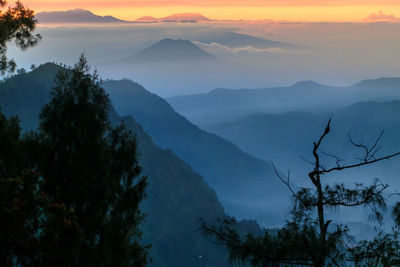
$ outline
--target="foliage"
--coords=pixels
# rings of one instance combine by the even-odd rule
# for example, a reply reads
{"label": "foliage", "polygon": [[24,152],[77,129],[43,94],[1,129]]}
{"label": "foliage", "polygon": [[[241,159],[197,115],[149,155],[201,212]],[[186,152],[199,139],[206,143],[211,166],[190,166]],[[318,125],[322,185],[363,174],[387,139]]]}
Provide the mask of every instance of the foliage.
{"label": "foliage", "polygon": [[126,131],[123,125],[116,128],[111,128],[108,116],[110,102],[107,95],[101,87],[97,74],[91,75],[85,57],[82,56],[74,68],[60,72],[56,79],[56,84],[51,93],[51,101],[44,107],[40,117],[41,122],[39,136],[43,151],[36,151],[35,156],[39,158],[38,167],[45,179],[43,189],[53,202],[64,204],[69,209],[73,209],[82,232],[75,257],[73,262],[79,265],[89,265],[144,266],[146,262],[146,249],[139,244],[141,233],[140,227],[143,217],[138,206],[145,195],[146,177],[139,177],[141,170],[137,160],[137,145],[135,139],[130,132]]}
{"label": "foliage", "polygon": [[14,42],[16,46],[23,50],[25,50],[36,45],[41,38],[39,34],[34,35],[33,32],[35,29],[37,21],[34,16],[34,11],[27,8],[19,1],[16,2],[14,6],[6,7],[7,4],[5,0],[0,0],[0,8],[4,9],[0,11],[0,71],[3,76],[7,72],[15,72],[16,64],[14,60],[9,60],[6,55],[8,42]]}
{"label": "foliage", "polygon": [[381,266],[387,267],[400,265],[400,235],[399,228],[395,227],[392,233],[380,233],[371,241],[361,241],[356,246],[349,248],[350,256],[350,261],[354,262],[354,266],[366,266],[370,267]]}
{"label": "foliage", "polygon": [[[0,113],[0,216],[1,220],[0,235],[0,261],[2,266],[9,266],[16,265],[27,266],[47,264],[49,256],[67,264],[66,260],[77,243],[77,237],[69,247],[54,242],[61,239],[63,244],[80,235],[80,230],[74,219],[74,210],[58,209],[63,204],[53,203],[42,190],[43,179],[38,172],[29,167],[27,148],[29,144],[21,136],[17,118],[6,119],[4,115]],[[68,234],[64,236],[64,229],[69,229]]]}
{"label": "foliage", "polygon": [[[290,180],[290,170],[286,177],[275,168],[276,174],[287,187],[292,194],[294,201],[292,212],[292,218],[274,237],[267,234],[262,238],[256,238],[250,235],[243,240],[226,223],[220,227],[210,226],[203,224],[203,230],[208,234],[215,236],[219,242],[227,247],[230,252],[231,259],[244,263],[249,263],[255,266],[278,266],[282,263],[308,265],[317,267],[330,266],[342,266],[350,261],[367,263],[377,253],[374,259],[385,266],[391,266],[389,262],[397,262],[398,254],[397,247],[400,243],[397,234],[378,237],[372,242],[364,241],[357,245],[349,247],[350,236],[346,225],[336,224],[336,228],[331,226],[332,220],[327,218],[327,210],[336,209],[340,207],[354,207],[363,206],[371,209],[373,218],[382,221],[382,212],[386,207],[386,201],[382,193],[389,186],[376,181],[371,185],[356,184],[352,189],[343,184],[330,184],[321,179],[327,174],[368,165],[392,158],[397,157],[400,153],[396,153],[381,157],[377,157],[378,143],[383,135],[383,131],[374,143],[369,147],[363,144],[357,144],[349,137],[352,144],[363,151],[363,156],[356,162],[343,161],[338,157],[322,151],[321,146],[330,131],[330,119],[324,131],[313,147],[314,161],[310,162],[315,168],[307,175],[313,187],[309,188],[301,188],[296,191],[292,186]],[[321,154],[334,159],[336,165],[329,167],[321,161]],[[394,213],[396,219],[398,212],[398,205]]]}
{"label": "foliage", "polygon": [[40,117],[41,125],[39,132],[32,132],[21,138],[19,124],[16,118],[7,119],[1,113],[0,120],[0,156],[1,210],[3,221],[1,237],[3,264],[8,265],[41,265],[50,266],[59,265],[78,266],[85,265],[108,266],[145,266],[147,261],[147,248],[141,245],[141,224],[144,217],[138,206],[145,195],[146,177],[139,177],[141,170],[137,160],[137,144],[133,135],[122,124],[112,129],[108,116],[110,105],[108,97],[102,88],[96,74],[91,75],[84,56],[74,67],[59,74],[52,92],[51,101],[44,107]]}
{"label": "foliage", "polygon": [[350,257],[349,261],[354,262],[354,266],[385,266],[383,267],[399,266],[400,264],[400,201],[393,207],[392,215],[396,225],[392,228],[392,232],[381,232],[372,240],[364,240],[353,246],[349,250]]}
{"label": "foliage", "polygon": [[[141,204],[141,210],[147,215],[142,227],[143,231],[143,244],[151,244],[148,257],[152,259],[148,266],[230,266],[226,260],[228,254],[225,248],[214,245],[199,231],[198,218],[203,217],[209,222],[213,222],[216,218],[225,216],[224,210],[215,193],[204,181],[202,177],[196,173],[185,163],[172,152],[159,148],[152,139],[132,117],[124,117],[123,120],[127,130],[135,134],[138,146],[140,165],[143,169],[142,173],[148,176],[146,191],[147,197]],[[55,85],[53,81],[58,71],[63,70],[59,66],[49,63],[39,66],[35,71],[22,75],[16,75],[0,84],[0,105],[8,116],[18,115],[21,121],[22,131],[37,129],[39,122],[38,118],[42,107],[49,102],[50,90]],[[154,102],[141,96],[137,95],[132,102],[136,107],[136,102],[141,102],[155,109]],[[118,126],[122,119],[110,107],[109,116],[112,125]],[[127,87],[127,91],[134,91],[137,87]],[[101,85],[105,88],[110,84],[105,82]],[[33,151],[36,142],[30,142]],[[246,230],[256,226],[254,222],[252,226],[246,227]],[[166,122],[172,118],[165,118]],[[156,100],[159,96],[153,95]],[[133,99],[130,95],[127,99]]]}
{"label": "foliage", "polygon": [[8,120],[0,111],[0,177],[10,177],[18,175],[23,165],[22,161],[24,157],[24,153],[22,149],[22,144],[20,141],[20,131],[19,122],[17,117],[10,117]]}
{"label": "foliage", "polygon": [[25,172],[17,177],[11,178],[2,176],[0,179],[0,207],[1,226],[0,235],[1,239],[0,250],[1,264],[4,266],[10,266],[14,262],[24,265],[28,265],[35,261],[38,250],[40,241],[36,236],[41,225],[40,219],[42,203],[42,200],[36,189],[38,177],[34,172]]}

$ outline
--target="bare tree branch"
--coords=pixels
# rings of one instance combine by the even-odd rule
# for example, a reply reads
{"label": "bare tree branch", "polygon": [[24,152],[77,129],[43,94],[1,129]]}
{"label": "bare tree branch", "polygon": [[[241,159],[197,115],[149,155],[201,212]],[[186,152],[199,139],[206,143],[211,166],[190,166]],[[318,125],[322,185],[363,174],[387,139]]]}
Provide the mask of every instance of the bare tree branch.
{"label": "bare tree branch", "polygon": [[325,170],[322,170],[318,173],[322,174],[331,173],[329,172],[338,171],[359,167],[372,164],[378,162],[392,158],[396,157],[400,155],[400,152],[399,152],[387,156],[361,163],[349,165],[345,166],[335,167]]}
{"label": "bare tree branch", "polygon": [[366,162],[370,161],[375,159],[375,154],[382,148],[377,148],[377,146],[379,142],[384,134],[384,130],[382,130],[380,134],[371,147],[368,147],[362,143],[358,144],[354,142],[350,134],[350,132],[348,135],[350,143],[354,146],[363,149],[365,152],[363,158],[359,158],[361,161]]}
{"label": "bare tree branch", "polygon": [[304,161],[307,163],[308,163],[313,166],[314,166],[314,163],[311,161],[300,155],[299,157]]}
{"label": "bare tree branch", "polygon": [[297,195],[293,188],[291,187],[290,182],[290,170],[288,170],[288,174],[286,178],[287,179],[284,179],[277,169],[273,162],[270,162],[273,167],[274,171],[276,175],[288,188],[292,194],[297,200],[301,200]]}

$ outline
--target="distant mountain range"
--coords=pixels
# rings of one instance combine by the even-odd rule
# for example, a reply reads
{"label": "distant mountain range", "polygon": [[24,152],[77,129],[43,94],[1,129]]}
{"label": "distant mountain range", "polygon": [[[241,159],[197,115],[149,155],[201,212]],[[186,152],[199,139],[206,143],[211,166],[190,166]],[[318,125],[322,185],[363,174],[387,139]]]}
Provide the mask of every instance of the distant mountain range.
{"label": "distant mountain range", "polygon": [[[399,140],[400,132],[400,100],[385,102],[361,102],[330,112],[320,112],[316,111],[308,112],[295,111],[278,114],[266,114],[262,113],[246,116],[233,121],[206,127],[207,130],[231,141],[249,154],[265,160],[272,160],[282,169],[290,168],[294,177],[305,177],[312,166],[300,157],[301,156],[309,160],[313,159],[312,150],[313,144],[322,133],[328,119],[332,117],[331,132],[323,144],[321,150],[326,154],[322,154],[321,159],[331,165],[336,166],[336,159],[328,155],[337,155],[344,163],[357,162],[363,151],[352,146],[349,140],[349,133],[356,144],[360,143],[371,147],[381,131],[385,131],[380,143],[376,146],[380,148],[376,157],[400,151],[400,144]],[[349,173],[352,179],[361,178],[361,181],[367,183],[364,179],[379,178],[391,185],[391,190],[400,190],[400,183],[398,176],[400,169],[400,157],[365,168],[361,168]]]}
{"label": "distant mountain range", "polygon": [[[165,22],[203,22],[212,21],[212,20],[200,14],[194,13],[187,13],[175,14],[161,18],[156,18],[149,16],[145,16],[133,21],[122,20],[112,16],[100,16],[95,14],[88,10],[80,9],[73,9],[75,10],[59,11],[54,11],[40,12],[34,16],[39,20],[39,23],[49,24],[64,23],[73,23],[77,24],[82,23],[142,23]],[[263,49],[268,48],[273,48],[292,49],[302,47],[297,45],[283,42],[274,41],[241,33],[230,31],[208,30],[208,31],[196,33],[197,34],[191,36],[181,37],[192,42],[198,42],[202,44],[208,45],[215,43],[233,48],[241,48],[251,46],[251,47]]]}
{"label": "distant mountain range", "polygon": [[204,94],[172,97],[168,99],[173,108],[196,124],[201,125],[213,124],[222,122],[231,121],[250,114],[262,112],[271,113],[276,113],[292,111],[299,111],[318,110],[331,111],[335,109],[340,108],[362,101],[386,101],[396,99],[400,99],[400,78],[383,78],[374,80],[366,80],[348,87],[337,87],[324,85],[311,81],[300,82],[288,87],[282,87],[255,89],[240,89],[236,90],[228,89],[216,89]]}
{"label": "distant mountain range", "polygon": [[[289,193],[285,187],[277,178],[270,164],[241,151],[237,146],[213,134],[203,131],[174,111],[166,101],[137,84],[128,80],[120,81],[107,81],[102,84],[110,96],[114,106],[120,116],[133,116],[134,120],[142,126],[144,130],[160,148],[170,150],[171,155],[175,155],[187,163],[197,173],[203,176],[205,181],[215,192],[229,214],[242,218],[254,218],[263,213],[272,213],[262,222],[269,225],[283,222],[286,208],[286,201],[289,197]],[[18,75],[0,84],[0,106],[7,115],[18,115],[24,129],[35,129],[38,124],[38,115],[43,105],[49,98],[49,92],[56,74],[60,67],[53,64],[45,64],[34,71],[23,75]],[[175,167],[167,170],[159,169],[155,163],[154,170],[148,168],[149,172],[167,173],[176,171]],[[147,151],[145,146],[142,152],[144,158]],[[159,159],[155,155],[153,159],[155,162]],[[167,265],[171,266],[186,266],[184,265]]]}
{"label": "distant mountain range", "polygon": [[140,22],[144,23],[155,22],[202,22],[211,21],[210,19],[200,14],[194,13],[186,13],[174,14],[166,17],[160,18],[156,18],[149,16],[145,16],[133,21],[128,21],[119,19],[112,16],[100,16],[95,14],[88,10],[82,9],[72,9],[74,10],[58,11],[52,11],[40,12],[35,15],[39,22],[40,23],[119,23],[123,22],[127,23]]}
{"label": "distant mountain range", "polygon": [[194,61],[215,60],[216,57],[206,52],[191,42],[186,40],[176,39],[178,40],[170,39],[164,39],[139,52],[134,54],[123,60],[123,61],[132,63],[151,62],[165,62],[188,61]]}
{"label": "distant mountain range", "polygon": [[110,81],[103,84],[119,114],[132,116],[154,140],[161,148],[172,150],[176,155],[187,163],[198,173],[203,176],[205,180],[216,192],[227,212],[241,218],[254,218],[259,215],[268,212],[272,213],[263,222],[272,226],[285,216],[283,210],[288,207],[283,204],[289,196],[285,187],[276,177],[273,169],[269,163],[255,158],[245,153],[229,142],[213,134],[203,131],[173,110],[165,100],[149,92],[137,83],[126,80],[124,81]]}
{"label": "distant mountain range", "polygon": [[[122,119],[127,127],[136,136],[140,156],[139,160],[143,170],[143,174],[148,177],[148,185],[146,189],[147,198],[142,203],[141,210],[147,215],[143,227],[144,232],[143,243],[152,245],[149,255],[152,261],[148,265],[153,267],[170,266],[191,266],[195,267],[210,266],[231,266],[228,262],[226,249],[216,245],[199,230],[199,219],[203,218],[210,223],[215,223],[218,218],[226,218],[226,214],[215,193],[193,169],[176,156],[174,152],[162,149],[156,145],[152,139],[140,125],[130,116],[120,117],[112,107],[109,113],[112,125],[119,124]],[[50,99],[50,91],[54,83],[54,79],[58,71],[63,68],[53,64],[45,64],[31,72],[15,76],[2,82],[0,86],[0,107],[6,116],[18,116],[20,120],[22,129],[26,131],[36,129],[39,123],[39,115],[42,108]],[[113,81],[108,83],[109,91],[118,94],[116,87],[126,93],[137,92],[138,99],[130,99],[134,102],[143,104],[137,108],[137,116],[143,118],[150,110],[162,112],[162,107],[154,104],[163,103],[161,99],[149,93],[139,86],[131,82],[117,82]],[[256,224],[247,222],[239,227],[245,226],[247,231],[259,231]],[[175,125],[172,121],[166,122]]]}
{"label": "distant mountain range", "polygon": [[39,12],[34,16],[38,19],[39,23],[114,23],[127,22],[111,16],[100,16],[96,15],[89,10],[79,9],[73,9],[75,10],[59,11]]}
{"label": "distant mountain range", "polygon": [[195,13],[178,13],[180,14],[175,14],[161,18],[157,18],[150,16],[146,16],[138,18],[136,21],[143,21],[160,22],[165,21],[169,22],[174,21],[180,22],[185,21],[196,21],[201,22],[210,21],[212,20],[206,17],[201,14]]}

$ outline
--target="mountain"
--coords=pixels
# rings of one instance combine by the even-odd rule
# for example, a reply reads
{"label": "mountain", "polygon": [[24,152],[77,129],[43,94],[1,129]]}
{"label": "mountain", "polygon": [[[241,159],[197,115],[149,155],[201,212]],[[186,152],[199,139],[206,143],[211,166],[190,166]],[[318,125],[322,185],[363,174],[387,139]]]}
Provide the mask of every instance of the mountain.
{"label": "mountain", "polygon": [[203,43],[211,44],[212,43],[217,43],[221,45],[225,45],[232,48],[245,47],[249,46],[262,49],[267,48],[279,48],[288,49],[299,48],[300,46],[288,43],[274,41],[245,34],[238,33],[229,31],[227,32],[215,31],[216,32],[210,31],[212,32],[207,32],[193,38],[193,41],[197,41]]}
{"label": "mountain", "polygon": [[203,131],[173,110],[165,100],[149,92],[139,84],[126,80],[121,81],[109,81],[103,84],[110,97],[118,113],[122,115],[131,115],[155,141],[162,148],[172,150],[176,155],[187,163],[198,173],[203,176],[206,182],[214,189],[228,212],[240,218],[254,218],[267,212],[271,215],[262,222],[271,225],[283,219],[283,213],[287,206],[288,191],[277,178],[272,167],[268,163],[250,156],[231,143],[215,135]]}
{"label": "mountain", "polygon": [[112,23],[125,22],[121,20],[111,16],[99,16],[92,13],[91,11],[82,9],[73,9],[75,10],[60,11],[40,12],[35,15],[39,22],[40,23]]}
{"label": "mountain", "polygon": [[201,125],[210,125],[234,120],[241,117],[255,113],[278,113],[292,111],[314,111],[318,110],[330,111],[363,101],[386,101],[396,99],[400,99],[400,79],[396,78],[384,78],[375,80],[368,80],[346,87],[337,87],[324,85],[311,81],[300,82],[288,87],[265,88],[259,89],[240,89],[236,90],[226,89],[215,89],[206,94],[193,95],[172,97],[167,99],[173,108],[196,124]]}
{"label": "mountain", "polygon": [[[291,112],[279,114],[255,114],[229,122],[206,127],[206,129],[237,144],[240,148],[254,156],[267,160],[272,160],[281,169],[291,169],[293,177],[299,177],[304,180],[305,175],[309,172],[311,167],[301,156],[309,160],[313,159],[312,150],[312,144],[321,134],[329,118],[332,118],[331,132],[323,144],[322,149],[325,153],[336,155],[343,160],[354,161],[361,156],[363,151],[352,146],[349,140],[348,133],[354,141],[371,147],[382,130],[386,131],[377,147],[381,147],[376,156],[393,153],[400,151],[400,144],[398,140],[400,133],[400,100],[386,102],[361,102],[330,112]],[[397,177],[400,170],[399,159],[393,159],[365,168],[358,169],[353,172],[343,172],[343,174],[350,174],[351,179],[361,178],[361,182],[366,182],[366,178],[379,178],[391,185],[391,190],[400,190],[400,182]],[[321,160],[330,162],[330,165],[336,166],[335,159],[323,154]]]}
{"label": "mountain", "polygon": [[145,16],[141,17],[135,20],[140,21],[157,21],[158,19],[154,17],[150,16]]}
{"label": "mountain", "polygon": [[215,60],[216,57],[206,52],[191,42],[190,41],[178,39],[179,40],[167,39],[163,39],[148,48],[133,55],[124,60],[125,61],[138,63],[141,62],[168,62],[191,61],[196,61]]}
{"label": "mountain", "polygon": [[218,266],[229,266],[225,249],[216,245],[199,231],[199,218],[203,218],[210,223],[215,223],[217,219],[226,217],[223,208],[215,194],[204,181],[202,177],[195,173],[192,168],[183,162],[170,151],[163,150],[154,144],[153,141],[131,117],[121,118],[130,130],[136,135],[140,157],[140,164],[143,168],[143,172],[148,178],[147,197],[142,206],[143,212],[147,215],[144,226],[144,243],[152,244],[150,256],[154,262],[149,266],[205,266],[209,265]]}
{"label": "mountain", "polygon": [[[199,218],[203,218],[212,224],[218,218],[226,218],[224,210],[214,192],[204,182],[202,177],[195,173],[192,169],[170,151],[164,150],[155,145],[151,137],[143,131],[141,126],[131,117],[122,118],[127,128],[136,135],[140,157],[140,164],[143,168],[143,174],[148,175],[147,197],[142,204],[142,211],[147,215],[144,225],[144,243],[152,243],[150,254],[152,262],[149,266],[163,267],[168,266],[229,266],[225,249],[216,245],[199,231]],[[56,74],[61,68],[53,64],[46,64],[29,73],[15,76],[2,82],[0,86],[0,107],[7,116],[15,115],[19,116],[24,130],[36,129],[38,122],[38,116],[43,105],[48,102],[51,88]],[[121,119],[112,109],[109,115],[113,124],[119,123]],[[254,224],[249,230],[254,228]]]}
{"label": "mountain", "polygon": [[174,21],[178,22],[183,21],[197,21],[202,22],[207,21],[211,21],[210,19],[200,14],[196,13],[178,13],[180,14],[175,14],[165,17],[161,18],[157,18],[149,16],[140,17],[135,21],[151,21],[155,22],[170,21]]}
{"label": "mountain", "polygon": [[160,20],[165,21],[187,21],[191,20],[196,21],[211,21],[210,19],[200,14],[196,13],[182,13],[178,14],[175,14],[165,17]]}

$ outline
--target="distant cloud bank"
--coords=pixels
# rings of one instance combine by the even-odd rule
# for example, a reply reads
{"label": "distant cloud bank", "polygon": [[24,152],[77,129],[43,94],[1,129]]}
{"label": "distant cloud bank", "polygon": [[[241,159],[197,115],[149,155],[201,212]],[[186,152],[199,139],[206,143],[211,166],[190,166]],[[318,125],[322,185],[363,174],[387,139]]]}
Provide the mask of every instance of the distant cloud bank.
{"label": "distant cloud bank", "polygon": [[369,22],[400,22],[400,18],[399,18],[392,14],[387,14],[382,11],[377,12],[379,13],[372,13],[367,17],[364,20],[364,21]]}
{"label": "distant cloud bank", "polygon": [[226,45],[223,45],[216,42],[208,43],[210,44],[196,41],[193,41],[193,43],[200,47],[204,50],[211,52],[218,53],[218,52],[233,53],[247,52],[252,53],[283,53],[287,52],[283,49],[278,47],[274,48],[258,48],[248,45],[250,46],[240,47],[235,47],[233,48]]}

